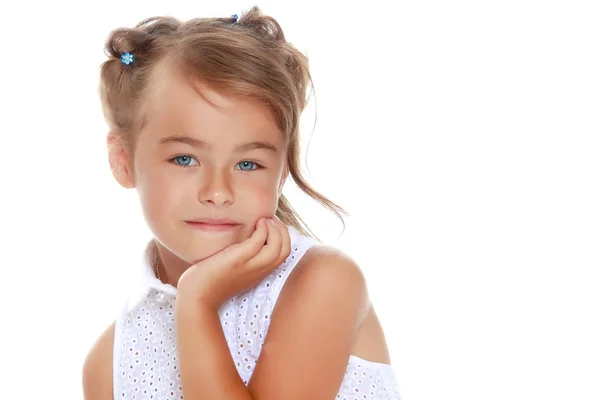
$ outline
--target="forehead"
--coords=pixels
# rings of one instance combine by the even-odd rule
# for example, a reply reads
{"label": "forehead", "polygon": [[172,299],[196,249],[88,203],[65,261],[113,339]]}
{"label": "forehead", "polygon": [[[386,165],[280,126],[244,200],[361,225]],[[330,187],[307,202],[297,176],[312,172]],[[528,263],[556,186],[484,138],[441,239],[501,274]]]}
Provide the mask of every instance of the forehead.
{"label": "forehead", "polygon": [[217,91],[202,81],[188,79],[178,70],[172,67],[164,66],[157,69],[147,93],[148,97],[146,124],[145,129],[161,136],[184,133],[203,136],[234,139],[241,141],[260,139],[264,140],[281,141],[283,136],[269,107],[255,99],[227,95]]}

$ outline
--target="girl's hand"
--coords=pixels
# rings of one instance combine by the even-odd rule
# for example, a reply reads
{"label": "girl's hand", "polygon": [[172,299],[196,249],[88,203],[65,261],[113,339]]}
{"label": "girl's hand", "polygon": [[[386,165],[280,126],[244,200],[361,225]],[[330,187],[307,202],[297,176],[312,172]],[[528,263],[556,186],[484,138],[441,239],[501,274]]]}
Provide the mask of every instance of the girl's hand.
{"label": "girl's hand", "polygon": [[262,218],[257,223],[256,229],[252,236],[243,242],[232,245],[205,260],[193,265],[184,272],[178,282],[177,303],[184,303],[194,306],[201,306],[216,310],[227,300],[245,290],[255,286],[285,260],[289,254],[291,246],[289,233],[287,227],[277,219],[268,219]]}

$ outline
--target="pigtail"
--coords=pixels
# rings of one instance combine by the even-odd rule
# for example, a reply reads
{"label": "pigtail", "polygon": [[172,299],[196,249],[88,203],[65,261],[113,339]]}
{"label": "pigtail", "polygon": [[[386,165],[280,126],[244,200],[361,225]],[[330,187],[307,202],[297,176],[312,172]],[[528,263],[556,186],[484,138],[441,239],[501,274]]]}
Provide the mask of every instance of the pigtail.
{"label": "pigtail", "polygon": [[153,67],[164,53],[166,38],[170,36],[178,29],[179,21],[170,17],[152,17],[144,20],[132,28],[121,28],[113,30],[108,37],[105,44],[105,53],[109,58],[102,65],[99,91],[105,117],[112,131],[121,132],[125,140],[133,146],[133,136],[140,127],[144,120],[140,120],[140,104],[142,93],[146,86]]}

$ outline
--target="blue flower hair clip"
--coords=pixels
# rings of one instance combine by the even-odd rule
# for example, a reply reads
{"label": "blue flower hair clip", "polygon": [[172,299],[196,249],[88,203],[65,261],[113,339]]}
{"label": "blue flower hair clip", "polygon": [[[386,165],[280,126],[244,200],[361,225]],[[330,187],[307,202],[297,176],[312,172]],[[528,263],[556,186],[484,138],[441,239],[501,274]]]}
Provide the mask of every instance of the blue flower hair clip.
{"label": "blue flower hair clip", "polygon": [[126,65],[130,65],[134,60],[134,56],[129,52],[127,52],[121,55],[121,62]]}
{"label": "blue flower hair clip", "polygon": [[234,14],[230,17],[234,19],[234,23],[236,23],[238,20],[238,15],[236,14]]}

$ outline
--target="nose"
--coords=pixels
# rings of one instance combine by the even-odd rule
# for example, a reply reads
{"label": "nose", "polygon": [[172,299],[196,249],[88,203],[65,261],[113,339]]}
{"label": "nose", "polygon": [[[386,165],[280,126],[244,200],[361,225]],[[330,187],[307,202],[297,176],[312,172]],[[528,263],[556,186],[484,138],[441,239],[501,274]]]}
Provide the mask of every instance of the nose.
{"label": "nose", "polygon": [[198,198],[200,202],[206,205],[219,207],[232,204],[234,200],[234,196],[229,176],[225,173],[215,172],[211,174],[206,174],[203,176],[201,188],[198,194]]}

